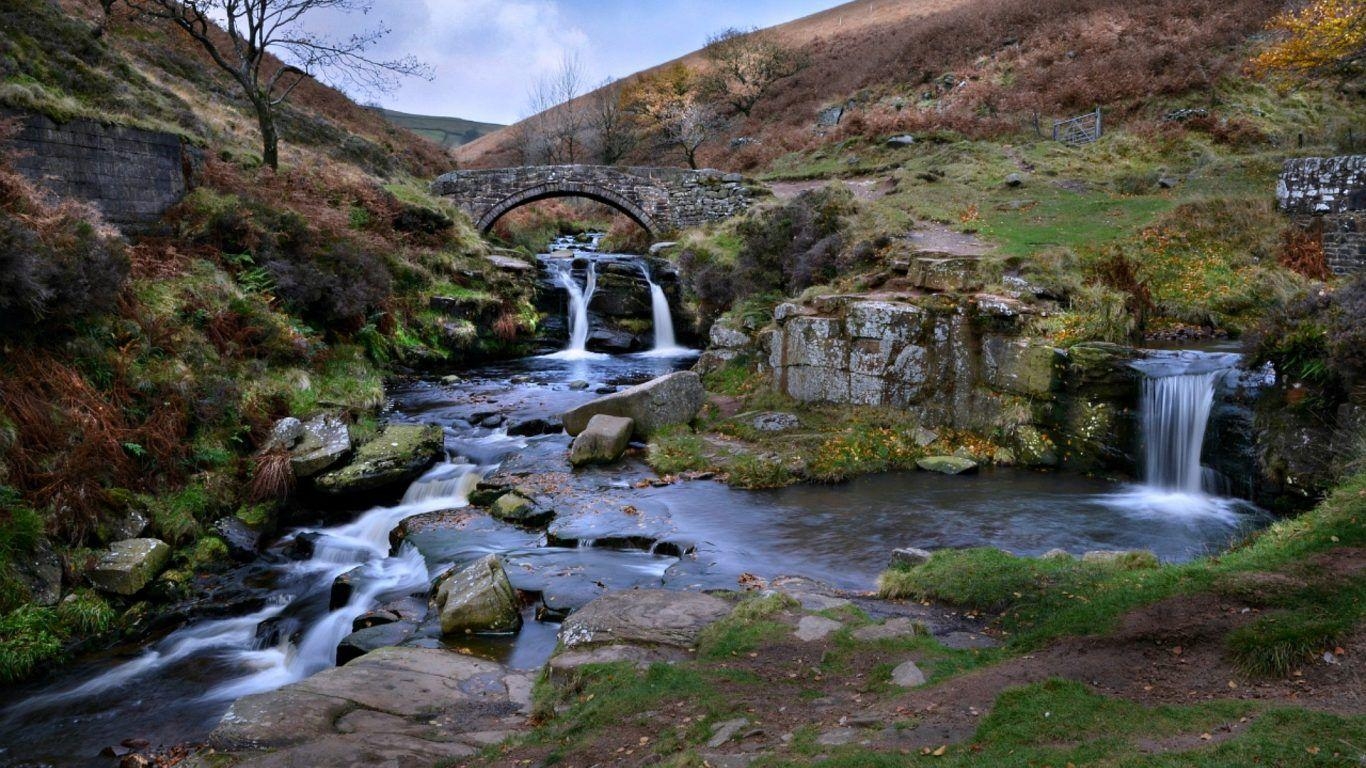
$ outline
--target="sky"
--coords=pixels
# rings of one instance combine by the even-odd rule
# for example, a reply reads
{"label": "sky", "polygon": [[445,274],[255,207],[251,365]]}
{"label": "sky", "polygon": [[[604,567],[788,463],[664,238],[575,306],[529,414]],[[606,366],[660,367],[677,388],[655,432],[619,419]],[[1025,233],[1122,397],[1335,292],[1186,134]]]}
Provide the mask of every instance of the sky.
{"label": "sky", "polygon": [[488,122],[511,123],[528,115],[529,92],[538,80],[557,69],[566,54],[577,56],[590,84],[627,75],[702,48],[708,36],[730,27],[767,27],[839,5],[845,0],[375,0],[368,15],[322,12],[314,22],[318,31],[342,37],[381,23],[392,31],[371,52],[376,58],[391,59],[412,55],[435,68],[435,78],[430,82],[408,77],[392,92],[376,94],[351,93],[357,100],[407,112],[458,117]]}

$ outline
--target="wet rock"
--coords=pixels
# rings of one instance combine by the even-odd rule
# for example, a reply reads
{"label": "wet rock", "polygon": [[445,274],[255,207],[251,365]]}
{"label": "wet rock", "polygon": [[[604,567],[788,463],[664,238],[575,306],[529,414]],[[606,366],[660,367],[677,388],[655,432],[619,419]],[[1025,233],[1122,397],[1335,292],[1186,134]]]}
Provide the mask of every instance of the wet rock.
{"label": "wet rock", "polygon": [[913,661],[906,661],[896,667],[893,671],[891,677],[893,684],[905,688],[911,688],[923,685],[926,681],[925,675]]}
{"label": "wet rock", "polygon": [[577,435],[572,444],[570,452],[570,463],[576,467],[592,464],[609,464],[618,460],[629,445],[634,423],[631,418],[626,418],[599,414],[592,417],[584,430]]}
{"label": "wet rock", "polygon": [[584,380],[573,380],[568,385],[569,390],[580,391],[586,390],[590,387],[590,383]]}
{"label": "wet rock", "polygon": [[314,483],[320,492],[333,496],[392,488],[410,483],[417,478],[444,454],[444,434],[440,425],[392,425],[385,426],[374,439],[360,447],[352,461],[346,466],[319,476]]}
{"label": "wet rock", "polygon": [[842,623],[820,616],[808,615],[801,618],[794,634],[800,640],[804,642],[810,642],[822,639],[843,627]]}
{"label": "wet rock", "polygon": [[594,600],[569,616],[563,624],[560,636],[564,648],[574,650],[611,645],[646,646],[663,646],[686,650],[694,648],[699,634],[705,627],[729,614],[732,606],[721,599],[701,593],[664,590],[632,590],[609,593]]}
{"label": "wet rock", "polygon": [[930,551],[917,548],[900,548],[893,550],[889,565],[895,568],[912,568],[928,562],[932,555]]}
{"label": "wet rock", "polygon": [[971,474],[977,472],[978,466],[976,461],[956,456],[935,456],[918,459],[916,463],[919,468],[926,471],[949,475]]}
{"label": "wet rock", "polygon": [[603,327],[598,327],[591,332],[586,342],[586,347],[592,351],[619,354],[632,352],[641,349],[643,345],[636,335],[628,331],[615,328]]}
{"label": "wet rock", "polygon": [[336,651],[336,665],[344,665],[379,649],[401,645],[415,634],[417,625],[406,622],[392,622],[361,629],[353,632],[342,640]]}
{"label": "wet rock", "polygon": [[243,562],[250,562],[258,556],[261,538],[261,533],[235,516],[220,518],[214,525],[214,530],[226,545],[233,559]]}
{"label": "wet rock", "polygon": [[633,435],[644,440],[665,426],[689,423],[694,419],[704,403],[706,394],[699,376],[691,371],[682,371],[665,376],[592,401],[564,413],[561,419],[567,431],[572,435],[577,435],[585,430],[592,417],[600,414],[633,419]]}
{"label": "wet rock", "polygon": [[297,534],[285,544],[281,553],[289,559],[297,561],[305,561],[311,559],[315,553],[316,544],[323,536],[322,532],[306,531]]}
{"label": "wet rock", "polygon": [[751,420],[752,428],[762,432],[781,432],[798,428],[801,423],[799,417],[791,413],[781,412],[760,413]]}
{"label": "wet rock", "polygon": [[487,429],[495,429],[503,425],[506,419],[501,415],[493,415],[484,418],[480,423],[480,426]]}
{"label": "wet rock", "polygon": [[500,495],[490,507],[490,514],[500,520],[524,527],[537,528],[547,525],[555,516],[554,511],[546,508],[522,493],[514,491]]}
{"label": "wet rock", "polygon": [[303,628],[302,624],[297,617],[287,616],[276,616],[260,622],[257,626],[254,637],[253,648],[259,650],[279,647],[286,643],[297,643],[301,636]]}
{"label": "wet rock", "polygon": [[31,552],[17,554],[12,558],[11,567],[12,574],[28,591],[28,601],[40,606],[49,606],[56,605],[62,596],[63,569],[61,560],[46,538],[40,538]]}
{"label": "wet rock", "polygon": [[442,631],[447,635],[482,633],[509,633],[517,631],[522,626],[517,598],[504,570],[501,560],[494,554],[480,560],[450,573],[441,579],[435,597],[435,606],[440,615]]}
{"label": "wet rock", "polygon": [[557,434],[563,430],[563,426],[557,419],[545,418],[529,418],[512,423],[508,429],[508,435],[513,436],[537,436],[547,434]]}
{"label": "wet rock", "polygon": [[401,620],[397,613],[384,609],[376,609],[363,613],[352,621],[352,631],[356,632],[374,627],[395,623]]}
{"label": "wet rock", "polygon": [[155,578],[168,564],[171,554],[171,546],[157,539],[142,538],[126,540],[113,543],[108,551],[102,554],[94,569],[89,574],[90,581],[100,590],[126,596],[134,595]]}
{"label": "wet rock", "polygon": [[357,566],[335,577],[330,589],[329,610],[335,610],[344,607],[349,603],[355,591],[357,579],[364,573],[364,566]]}
{"label": "wet rock", "polygon": [[350,453],[352,446],[348,425],[339,417],[330,413],[314,417],[302,425],[303,434],[291,451],[291,466],[297,478],[310,478],[338,464]]}

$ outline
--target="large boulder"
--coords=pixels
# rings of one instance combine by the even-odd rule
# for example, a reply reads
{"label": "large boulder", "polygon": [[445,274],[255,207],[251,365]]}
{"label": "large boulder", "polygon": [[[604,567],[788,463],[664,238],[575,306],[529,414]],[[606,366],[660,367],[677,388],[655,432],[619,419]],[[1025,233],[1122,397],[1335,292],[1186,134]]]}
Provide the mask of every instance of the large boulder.
{"label": "large boulder", "polygon": [[339,416],[324,413],[300,425],[301,431],[297,434],[289,420],[282,420],[272,432],[271,443],[290,447],[291,466],[297,478],[312,477],[340,463],[351,451],[352,445],[348,426]]}
{"label": "large boulder", "polygon": [[490,555],[480,560],[450,573],[441,579],[435,597],[435,606],[440,615],[442,631],[445,635],[483,633],[511,633],[520,629],[521,619],[517,597],[500,560],[496,555]]}
{"label": "large boulder", "polygon": [[136,594],[161,572],[168,564],[171,554],[171,547],[166,543],[157,539],[142,538],[115,542],[100,558],[95,567],[89,574],[90,581],[101,591],[127,596]]}
{"label": "large boulder", "polygon": [[633,419],[599,414],[592,417],[587,426],[573,441],[570,452],[570,463],[576,467],[591,464],[607,464],[617,461],[628,447],[633,429]]}
{"label": "large boulder", "polygon": [[701,630],[729,614],[732,605],[716,597],[702,593],[667,590],[633,590],[610,593],[596,599],[569,616],[562,625],[560,639],[566,651],[604,645],[667,646],[685,650],[694,648]]}
{"label": "large boulder", "polygon": [[561,418],[567,433],[576,436],[585,431],[594,415],[605,415],[629,418],[633,420],[633,435],[645,440],[663,427],[691,422],[703,406],[706,394],[698,373],[683,370],[592,401],[564,413]]}
{"label": "large boulder", "polygon": [[317,477],[315,483],[317,489],[326,494],[335,495],[379,490],[412,482],[444,455],[444,433],[439,425],[391,425],[384,427],[374,439],[360,447],[352,461],[345,466]]}

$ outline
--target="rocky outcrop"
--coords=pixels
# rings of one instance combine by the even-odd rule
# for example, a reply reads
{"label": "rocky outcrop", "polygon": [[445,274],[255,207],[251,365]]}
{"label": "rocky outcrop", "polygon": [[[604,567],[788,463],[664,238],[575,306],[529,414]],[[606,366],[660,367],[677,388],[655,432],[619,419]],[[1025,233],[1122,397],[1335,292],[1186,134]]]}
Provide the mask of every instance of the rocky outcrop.
{"label": "rocky outcrop", "polygon": [[210,747],[222,754],[189,765],[232,764],[249,768],[272,766],[333,766],[341,768],[381,765],[403,766],[436,765],[471,756],[502,739],[524,723],[531,706],[531,673],[506,671],[501,665],[442,649],[384,648],[276,691],[248,696],[235,701],[209,737]]}
{"label": "rocky outcrop", "polygon": [[439,612],[442,632],[447,635],[459,635],[481,633],[509,633],[517,631],[521,625],[521,618],[516,594],[503,568],[501,560],[495,555],[489,555],[481,560],[451,572],[440,580],[435,597],[435,608]]}
{"label": "rocky outcrop", "polygon": [[113,543],[108,551],[102,554],[95,567],[88,575],[91,581],[99,590],[130,597],[140,591],[166,567],[171,555],[171,547],[163,541],[143,538],[126,540]]}
{"label": "rocky outcrop", "polygon": [[705,400],[705,391],[698,375],[690,370],[668,375],[595,400],[564,413],[561,419],[568,434],[577,436],[587,428],[590,420],[598,414],[628,418],[633,421],[633,435],[645,440],[663,427],[691,422],[700,410]]}
{"label": "rocky outcrop", "polygon": [[391,425],[384,426],[375,438],[361,446],[352,460],[345,466],[322,475],[315,480],[315,487],[324,494],[334,495],[385,490],[412,482],[444,455],[444,433],[439,425]]}
{"label": "rocky outcrop", "polygon": [[617,461],[625,451],[630,441],[634,423],[633,419],[599,414],[592,417],[586,427],[573,441],[570,452],[570,463],[577,467],[592,464],[607,464]]}

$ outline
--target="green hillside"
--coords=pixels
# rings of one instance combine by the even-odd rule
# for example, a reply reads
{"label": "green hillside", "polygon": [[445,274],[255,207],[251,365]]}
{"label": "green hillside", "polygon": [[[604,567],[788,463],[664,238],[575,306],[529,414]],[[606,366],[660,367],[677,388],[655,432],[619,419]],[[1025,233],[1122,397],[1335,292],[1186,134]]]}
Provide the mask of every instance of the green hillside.
{"label": "green hillside", "polygon": [[372,108],[394,125],[410,130],[447,148],[458,147],[505,127],[498,124],[484,123],[452,117],[417,115],[390,110],[379,107]]}

